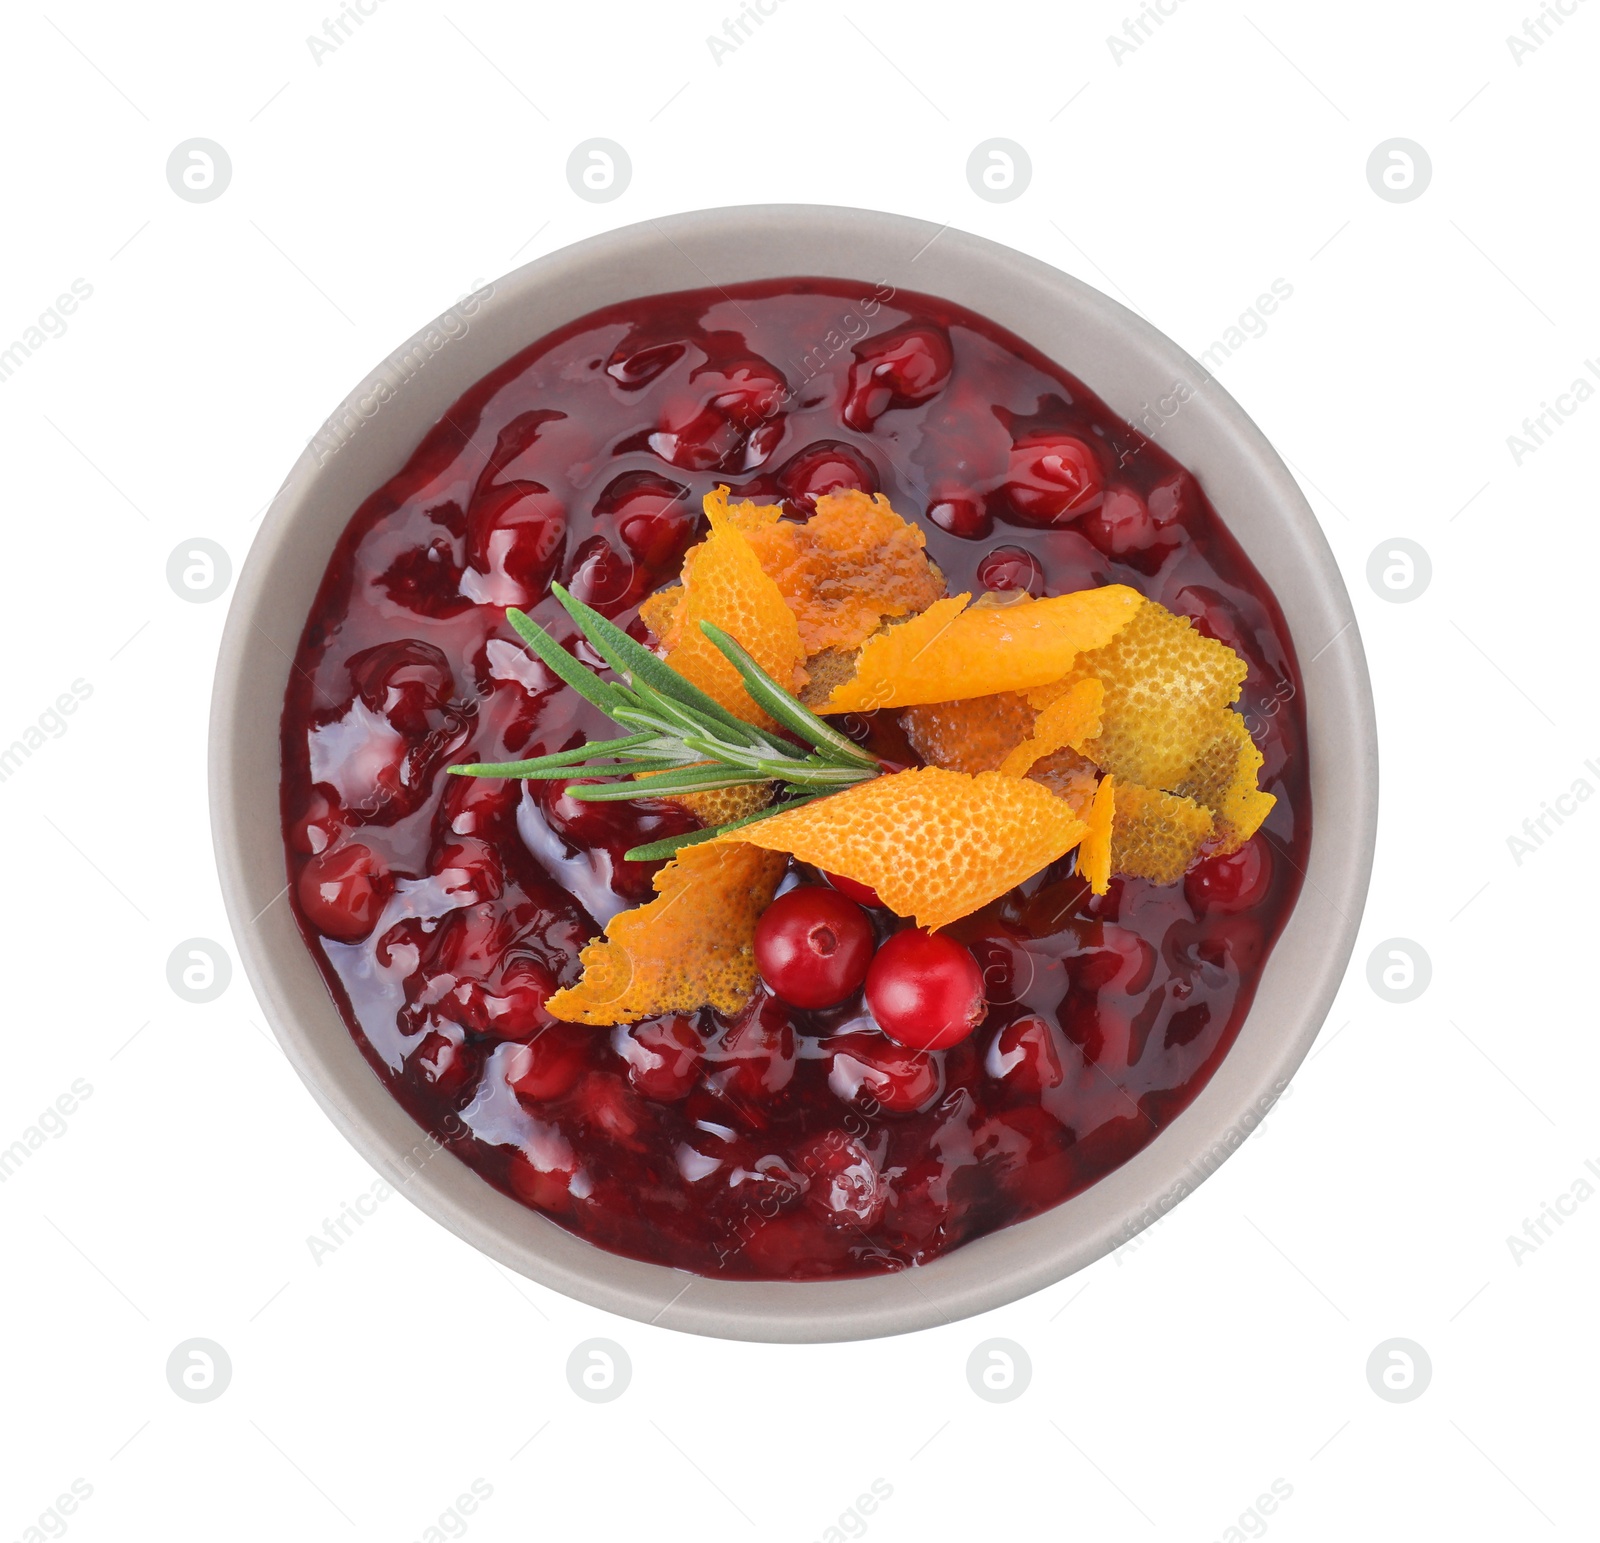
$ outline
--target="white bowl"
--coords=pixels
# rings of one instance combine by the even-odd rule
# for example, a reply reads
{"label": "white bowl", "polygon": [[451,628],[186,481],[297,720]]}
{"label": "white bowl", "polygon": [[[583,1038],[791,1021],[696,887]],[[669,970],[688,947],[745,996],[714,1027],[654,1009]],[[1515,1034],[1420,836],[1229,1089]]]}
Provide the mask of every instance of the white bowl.
{"label": "white bowl", "polygon": [[[1368,884],[1377,822],[1377,751],[1368,673],[1348,594],[1314,516],[1282,461],[1242,409],[1175,344],[1113,300],[1036,260],[972,235],[885,213],[821,206],[757,206],[701,211],[622,228],[546,256],[493,283],[463,331],[459,309],[441,318],[425,363],[396,389],[393,365],[364,381],[329,419],[357,427],[307,446],[266,515],[239,578],[220,652],[212,710],[210,776],[214,837],[226,902],[243,964],[285,1052],[324,1109],[359,1151],[430,1215],[504,1265],[563,1293],[632,1318],[695,1333],[767,1341],[838,1341],[929,1327],[993,1308],[1058,1281],[1123,1243],[1205,1179],[1272,1107],[1317,1034],[1349,960]],[[502,1193],[448,1152],[416,1169],[417,1127],[371,1070],[330,997],[288,905],[279,810],[279,719],[291,660],[335,542],[362,500],[400,469],[427,430],[466,389],[513,354],[585,312],[643,295],[794,275],[889,283],[958,302],[1025,339],[1132,420],[1183,381],[1194,395],[1151,436],[1192,472],[1281,603],[1303,669],[1314,821],[1306,879],[1233,1046],[1194,1102],[1133,1158],[1074,1199],[919,1267],[871,1278],[805,1283],[719,1281],[601,1251]]]}

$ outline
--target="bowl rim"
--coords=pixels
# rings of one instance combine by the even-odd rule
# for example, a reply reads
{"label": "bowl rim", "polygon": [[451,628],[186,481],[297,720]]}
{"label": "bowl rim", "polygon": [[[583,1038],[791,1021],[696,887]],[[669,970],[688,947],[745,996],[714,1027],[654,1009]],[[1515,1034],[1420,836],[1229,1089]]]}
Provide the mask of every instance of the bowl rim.
{"label": "bowl rim", "polygon": [[[1355,613],[1328,543],[1289,470],[1242,408],[1178,345],[1115,300],[1047,264],[978,235],[882,211],[809,204],[759,204],[697,210],[616,228],[548,254],[473,292],[405,342],[346,396],[289,470],[242,563],[220,645],[211,708],[208,768],[213,840],[227,913],[244,970],[289,1061],[350,1144],[425,1213],[498,1262],[571,1297],[639,1321],[719,1338],[793,1342],[844,1341],[936,1327],[1000,1306],[1061,1280],[1134,1237],[1193,1190],[1256,1129],[1310,1048],[1338,991],[1355,942],[1372,867],[1378,808],[1377,724]],[[397,471],[426,430],[476,379],[567,320],[619,299],[778,277],[832,277],[938,294],[1009,328],[1078,378],[1193,472],[1278,598],[1302,664],[1315,820],[1303,886],[1233,1045],[1192,1103],[1129,1161],[1071,1200],[920,1266],[873,1278],[799,1283],[716,1280],[602,1251],[495,1189],[413,1122],[367,1064],[301,938],[289,907],[277,799],[279,715],[290,663],[334,540],[364,498]],[[1171,417],[1149,426],[1149,395],[1169,383],[1192,388]],[[1337,776],[1316,746],[1338,745]],[[394,378],[400,358],[421,359],[424,366]]]}

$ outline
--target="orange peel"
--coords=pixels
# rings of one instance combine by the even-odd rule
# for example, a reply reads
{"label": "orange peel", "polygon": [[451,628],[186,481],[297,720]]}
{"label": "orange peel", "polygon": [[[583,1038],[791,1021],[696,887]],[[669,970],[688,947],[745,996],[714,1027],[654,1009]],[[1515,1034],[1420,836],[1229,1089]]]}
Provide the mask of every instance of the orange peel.
{"label": "orange peel", "polygon": [[1037,687],[1061,680],[1083,653],[1104,648],[1129,626],[1147,602],[1128,586],[1112,585],[1055,597],[972,604],[969,593],[936,602],[918,615],[869,638],[859,654],[855,676],[836,689],[823,711],[836,713],[945,702]]}
{"label": "orange peel", "polygon": [[1153,602],[1146,602],[1107,644],[1084,653],[1047,691],[1030,693],[1031,704],[1039,707],[1083,679],[1099,679],[1105,691],[1100,732],[1082,748],[1091,760],[1123,781],[1152,789],[1178,789],[1219,735],[1218,711],[1236,700],[1247,670],[1246,662],[1224,645],[1195,630],[1189,621]]}
{"label": "orange peel", "polygon": [[752,948],[756,921],[772,899],[785,865],[782,855],[740,842],[708,842],[686,848],[652,878],[659,898],[614,916],[601,939],[590,942],[580,953],[583,972],[579,982],[552,995],[545,1006],[558,1020],[599,1026],[627,1023],[668,1011],[693,1011],[705,1005],[730,1014],[746,1004],[759,978]]}
{"label": "orange peel", "polygon": [[905,708],[898,719],[913,749],[928,764],[968,773],[999,769],[1009,754],[1030,737],[1036,716],[1021,692],[1004,692],[986,696]]}
{"label": "orange peel", "polygon": [[1217,837],[1216,852],[1223,854],[1235,851],[1254,834],[1276,803],[1275,796],[1258,789],[1257,780],[1264,758],[1250,736],[1245,720],[1236,712],[1222,709],[1217,715],[1217,735],[1191,766],[1189,774],[1172,791],[1190,797],[1213,813]]}
{"label": "orange peel", "polygon": [[[804,522],[783,519],[780,505],[759,505],[749,500],[730,505],[728,489],[721,485],[705,497],[704,508],[746,535],[764,571],[773,579],[795,616],[806,656],[830,649],[856,650],[886,619],[920,612],[944,594],[943,577],[925,554],[925,537],[920,527],[898,514],[884,495],[845,489],[818,497],[812,517]],[[680,637],[679,609],[687,587],[692,589],[704,542],[685,555],[684,585],[661,590],[642,604],[641,614],[652,631],[671,647]]]}
{"label": "orange peel", "polygon": [[1092,894],[1103,895],[1108,892],[1112,861],[1112,839],[1114,819],[1115,778],[1109,775],[1102,779],[1094,794],[1086,819],[1087,830],[1079,849],[1078,870],[1089,881]]}
{"label": "orange peel", "polygon": [[1114,813],[1110,835],[1110,867],[1118,874],[1147,879],[1160,885],[1179,881],[1214,832],[1211,813],[1193,800],[1134,784],[1118,782],[1113,790]]}
{"label": "orange peel", "polygon": [[706,844],[746,843],[782,853],[872,887],[887,907],[929,929],[945,926],[1003,894],[1076,846],[1087,828],[1068,803],[1037,783],[989,771],[972,775],[931,767],[879,776],[802,807],[770,817]]}
{"label": "orange peel", "polygon": [[1040,712],[1032,727],[1031,737],[1013,749],[998,768],[1003,774],[1020,777],[1028,774],[1037,762],[1059,750],[1068,749],[1081,753],[1085,743],[1099,734],[1104,688],[1096,678],[1077,682]]}
{"label": "orange peel", "polygon": [[711,621],[739,642],[774,680],[797,689],[804,684],[803,653],[796,618],[773,579],[764,571],[745,531],[726,507],[726,489],[719,489],[721,498],[709,493],[704,502],[712,533],[686,559],[682,595],[662,638],[666,645],[666,662],[730,712],[768,728],[772,720],[749,698],[735,668],[700,629],[701,621]]}

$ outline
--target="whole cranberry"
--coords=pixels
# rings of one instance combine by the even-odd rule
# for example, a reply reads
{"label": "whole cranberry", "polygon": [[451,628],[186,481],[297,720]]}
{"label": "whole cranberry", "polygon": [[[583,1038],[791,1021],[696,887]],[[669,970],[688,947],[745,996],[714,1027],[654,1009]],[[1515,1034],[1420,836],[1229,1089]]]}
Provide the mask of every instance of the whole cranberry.
{"label": "whole cranberry", "polygon": [[866,1002],[876,1022],[887,1036],[908,1048],[923,1050],[942,1049],[960,1042],[982,1022],[986,1012],[983,975],[969,950],[946,935],[910,928],[892,935],[878,950],[866,975]]}
{"label": "whole cranberry", "polygon": [[625,549],[635,562],[651,573],[676,573],[684,552],[693,538],[697,513],[686,486],[652,474],[635,472],[616,478],[602,493],[596,505],[596,515],[607,517],[613,522]]}
{"label": "whole cranberry", "polygon": [[336,801],[321,786],[313,788],[301,813],[290,826],[289,841],[294,850],[303,854],[314,855],[327,850],[338,837],[344,827],[344,816]]}
{"label": "whole cranberry", "polygon": [[313,856],[301,871],[296,891],[305,918],[324,935],[345,942],[355,942],[370,934],[395,886],[386,864],[367,845],[353,842]]}
{"label": "whole cranberry", "polygon": [[649,574],[625,551],[620,551],[601,535],[586,538],[574,554],[566,585],[575,597],[604,614],[613,615],[640,601],[649,588]]}
{"label": "whole cranberry", "polygon": [[785,1091],[794,1076],[797,1064],[795,1031],[783,1004],[774,996],[760,991],[714,1044],[707,1048],[706,1060],[710,1069],[706,1081],[747,1125],[764,1125],[763,1108]]}
{"label": "whole cranberry", "polygon": [[1007,545],[995,548],[981,560],[977,573],[978,582],[987,590],[994,592],[1022,592],[1037,598],[1045,592],[1045,578],[1042,566],[1034,555],[1021,547]]}
{"label": "whole cranberry", "polygon": [[422,1084],[445,1093],[460,1092],[477,1069],[477,1058],[460,1037],[452,1038],[437,1029],[428,1032],[407,1059],[406,1069]]}
{"label": "whole cranberry", "polygon": [[806,1203],[833,1226],[867,1229],[880,1219],[888,1198],[888,1187],[868,1153],[855,1138],[840,1129],[822,1133],[799,1148],[794,1155],[795,1165],[807,1178]]}
{"label": "whole cranberry", "polygon": [[1092,507],[1102,494],[1104,481],[1100,463],[1092,447],[1072,435],[1029,435],[1012,446],[1004,492],[1018,515],[1031,524],[1048,525],[1069,522]]}
{"label": "whole cranberry", "polygon": [[850,899],[863,906],[882,907],[883,903],[875,889],[854,879],[823,870],[823,877],[831,886]]}
{"label": "whole cranberry", "polygon": [[897,1114],[912,1113],[929,1107],[944,1089],[941,1061],[925,1052],[907,1049],[879,1034],[854,1033],[835,1036],[824,1043],[829,1055],[829,1088],[843,1101],[872,1114],[880,1111]]}
{"label": "whole cranberry", "polygon": [[706,364],[691,375],[686,390],[668,403],[662,428],[649,436],[650,447],[671,464],[690,470],[749,470],[765,461],[783,435],[782,409],[788,395],[787,384],[775,368],[763,361],[746,359],[725,364]]}
{"label": "whole cranberry", "polygon": [[754,954],[761,976],[776,995],[793,1007],[816,1009],[834,1006],[856,991],[864,980],[873,950],[873,930],[860,906],[832,888],[802,884],[775,899],[758,920],[754,936]]}
{"label": "whole cranberry", "polygon": [[587,1066],[595,1031],[568,1024],[552,1024],[530,1042],[516,1047],[505,1061],[505,1079],[519,1099],[538,1104],[561,1098],[574,1087]]}
{"label": "whole cranberry", "polygon": [[576,778],[567,780],[551,780],[533,784],[533,790],[541,805],[546,821],[555,832],[576,846],[590,848],[607,844],[616,834],[615,805],[600,801],[588,801],[572,798],[567,791],[570,786],[592,784],[605,780],[598,778]]}
{"label": "whole cranberry", "polygon": [[1066,1079],[1069,1053],[1065,1037],[1057,1026],[1037,1014],[1028,1014],[1004,1026],[991,1041],[985,1061],[985,1071],[1021,1092],[1036,1094],[1061,1085]]}
{"label": "whole cranberry", "polygon": [[876,493],[881,485],[876,468],[866,456],[851,446],[837,441],[824,440],[811,444],[798,452],[778,471],[778,484],[783,496],[798,512],[807,513],[813,510],[818,497],[842,489],[856,489],[869,494]]}
{"label": "whole cranberry", "polygon": [[473,598],[487,604],[530,606],[544,597],[561,551],[567,527],[566,509],[550,490],[537,482],[511,482],[491,486],[474,500],[467,517],[467,553],[469,565],[487,579]]}
{"label": "whole cranberry", "polygon": [[1099,551],[1110,557],[1125,559],[1154,545],[1158,537],[1157,527],[1143,498],[1133,489],[1120,485],[1107,488],[1098,507],[1085,514],[1078,526]]}
{"label": "whole cranberry", "polygon": [[936,526],[952,535],[965,539],[980,539],[990,534],[993,522],[982,501],[960,493],[948,493],[943,495],[935,494],[927,509],[927,517]]}
{"label": "whole cranberry", "polygon": [[1197,916],[1228,914],[1250,909],[1264,899],[1272,880],[1272,858],[1261,836],[1256,835],[1233,853],[1210,857],[1195,865],[1184,878],[1185,895]]}
{"label": "whole cranberry", "polygon": [[684,1098],[699,1079],[704,1043],[690,1018],[680,1014],[653,1018],[631,1025],[619,1025],[612,1031],[611,1046],[627,1065],[630,1084],[643,1097],[662,1102],[675,1102]]}
{"label": "whole cranberry", "polygon": [[937,394],[949,379],[953,361],[950,344],[942,329],[912,324],[856,344],[842,417],[847,426],[862,431],[871,430],[880,416],[892,407],[909,407],[925,402]]}
{"label": "whole cranberry", "polygon": [[1148,940],[1130,929],[1107,921],[1101,926],[1098,942],[1076,958],[1072,967],[1072,982],[1081,989],[1098,991],[1114,990],[1130,996],[1141,992],[1150,984],[1157,960],[1155,948]]}
{"label": "whole cranberry", "polygon": [[571,1210],[575,1200],[589,1191],[590,1184],[569,1141],[556,1127],[540,1125],[535,1134],[512,1155],[507,1176],[513,1193],[527,1204],[557,1213]]}

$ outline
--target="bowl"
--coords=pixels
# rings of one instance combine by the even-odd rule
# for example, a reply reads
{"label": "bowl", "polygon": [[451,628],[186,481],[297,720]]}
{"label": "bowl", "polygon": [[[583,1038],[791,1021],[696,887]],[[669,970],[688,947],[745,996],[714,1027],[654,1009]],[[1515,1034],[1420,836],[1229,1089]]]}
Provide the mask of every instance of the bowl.
{"label": "bowl", "polygon": [[[485,286],[399,348],[346,398],[292,468],[243,563],[221,644],[212,705],[209,778],[215,850],[234,938],[248,977],[288,1058],[331,1119],[372,1165],[428,1214],[500,1263],[564,1294],[633,1319],[693,1333],[761,1341],[844,1341],[936,1326],[1003,1305],[1062,1279],[1133,1237],[1206,1179],[1270,1111],[1319,1031],[1350,957],[1369,880],[1377,817],[1377,742],[1368,674],[1350,600],[1317,521],[1285,465],[1244,411],[1181,348],[1112,299],[1037,260],[973,235],[888,213],[825,206],[773,205],[704,210],[633,225],[564,248]],[[916,1268],[872,1278],[800,1283],[716,1280],[604,1252],[501,1193],[445,1150],[418,1166],[419,1130],[367,1064],[320,977],[288,902],[279,814],[279,717],[292,656],[336,539],[365,497],[401,468],[426,431],[464,390],[516,352],[585,312],[638,296],[792,275],[888,283],[954,300],[1010,330],[1063,366],[1131,421],[1185,383],[1193,394],[1149,435],[1196,475],[1217,511],[1278,597],[1302,665],[1315,821],[1305,881],[1232,1049],[1189,1107],[1133,1158],[1075,1198]]]}

